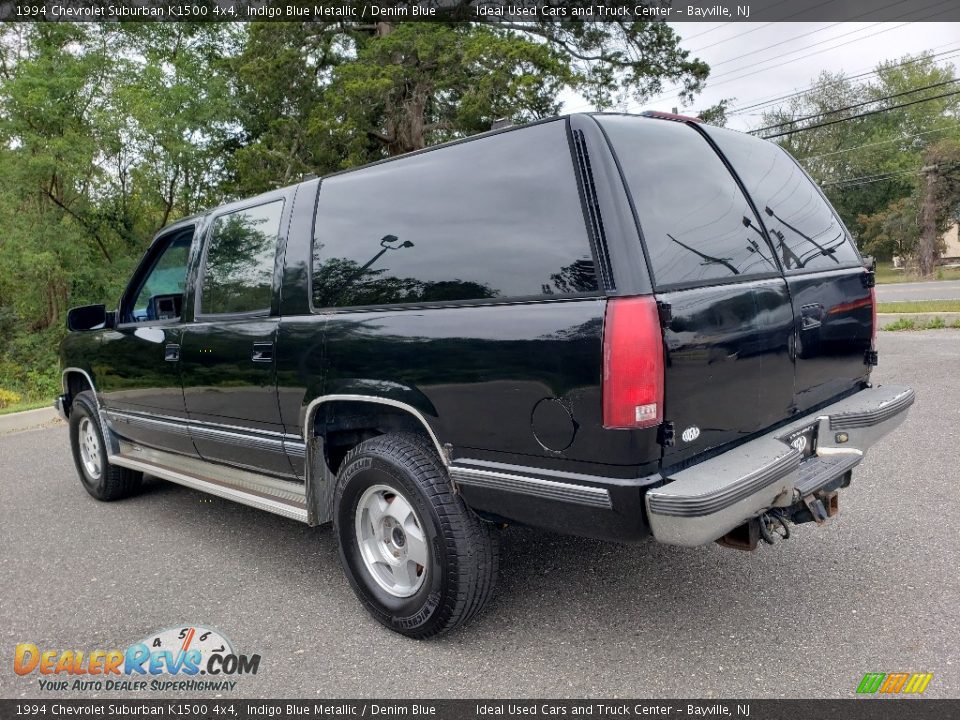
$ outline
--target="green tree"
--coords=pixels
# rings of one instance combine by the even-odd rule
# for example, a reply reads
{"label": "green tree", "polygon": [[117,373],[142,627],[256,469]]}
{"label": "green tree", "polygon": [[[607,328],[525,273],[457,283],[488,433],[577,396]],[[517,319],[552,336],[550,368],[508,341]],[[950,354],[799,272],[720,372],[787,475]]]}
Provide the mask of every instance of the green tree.
{"label": "green tree", "polygon": [[244,146],[234,157],[236,185],[246,191],[261,190],[305,172],[325,172],[423,148],[428,145],[487,130],[495,120],[521,122],[557,114],[559,93],[566,88],[576,89],[602,108],[629,98],[642,99],[661,90],[665,81],[680,84],[687,99],[699,90],[709,68],[680,48],[676,33],[664,23],[528,23],[518,24],[448,23],[347,23],[315,24],[251,24],[244,50],[236,62],[237,91],[243,108]]}
{"label": "green tree", "polygon": [[[924,154],[928,147],[943,139],[960,137],[960,95],[929,100],[957,89],[955,68],[950,64],[936,64],[930,53],[877,64],[874,79],[857,82],[840,73],[820,75],[810,92],[797,96],[762,117],[760,136],[800,130],[776,139],[799,160],[823,188],[848,226],[859,236],[867,231],[871,238],[877,238],[879,218],[888,212],[891,218],[901,216],[905,209],[898,201],[915,196]],[[918,100],[925,101],[896,109],[889,108]],[[883,111],[852,120],[857,115],[876,110]]]}
{"label": "green tree", "polygon": [[72,305],[115,300],[136,261],[156,231],[168,221],[220,200],[224,158],[235,128],[228,75],[219,72],[219,55],[230,50],[234,30],[208,26],[149,24],[39,23],[27,25],[0,25],[0,213],[5,232],[0,243],[0,313],[17,331],[0,351],[0,385],[14,385],[30,395],[50,395],[58,385],[55,350],[66,308]]}

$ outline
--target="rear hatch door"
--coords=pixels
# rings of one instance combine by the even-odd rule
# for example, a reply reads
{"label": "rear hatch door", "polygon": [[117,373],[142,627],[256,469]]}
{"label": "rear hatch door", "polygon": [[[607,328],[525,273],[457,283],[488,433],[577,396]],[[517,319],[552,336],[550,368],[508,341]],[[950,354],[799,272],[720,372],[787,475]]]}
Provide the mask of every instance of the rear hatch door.
{"label": "rear hatch door", "polygon": [[664,420],[673,425],[675,443],[664,446],[663,464],[672,468],[713,448],[745,438],[793,414],[794,366],[791,350],[794,330],[794,314],[786,282],[757,216],[728,167],[695,125],[659,119],[610,115],[597,118],[606,133],[619,162],[635,208],[651,276],[663,311],[665,356]]}
{"label": "rear hatch door", "polygon": [[866,364],[866,352],[872,349],[873,327],[873,300],[870,288],[872,276],[867,272],[848,232],[820,190],[792,157],[779,146],[752,136],[710,126],[706,130],[738,174],[759,212],[784,271],[792,301],[794,318],[795,407],[801,413],[856,388],[868,379],[870,366]]}

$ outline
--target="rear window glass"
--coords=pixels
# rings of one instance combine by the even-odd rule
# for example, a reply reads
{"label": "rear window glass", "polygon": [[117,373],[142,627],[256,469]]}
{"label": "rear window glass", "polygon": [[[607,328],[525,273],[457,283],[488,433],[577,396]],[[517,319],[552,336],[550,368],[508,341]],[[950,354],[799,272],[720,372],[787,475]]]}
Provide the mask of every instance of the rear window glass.
{"label": "rear window glass", "polygon": [[655,282],[658,287],[725,282],[778,272],[769,247],[744,195],[726,167],[707,142],[698,132],[682,123],[625,116],[600,116],[599,120],[606,131],[622,166],[629,190],[636,207]]}
{"label": "rear window glass", "polygon": [[568,295],[598,291],[598,284],[563,122],[552,122],[407,157],[323,180],[319,193],[312,258],[312,300],[314,308]]}
{"label": "rear window glass", "polygon": [[813,183],[786,151],[771,142],[738,132],[712,127],[707,131],[735,169],[760,212],[785,270],[817,270],[859,264],[860,260],[847,233],[830,206]]}
{"label": "rear window glass", "polygon": [[279,200],[270,203],[223,215],[216,219],[209,240],[202,284],[201,301],[202,313],[209,314],[247,312],[268,310],[271,304],[274,261],[284,201]]}

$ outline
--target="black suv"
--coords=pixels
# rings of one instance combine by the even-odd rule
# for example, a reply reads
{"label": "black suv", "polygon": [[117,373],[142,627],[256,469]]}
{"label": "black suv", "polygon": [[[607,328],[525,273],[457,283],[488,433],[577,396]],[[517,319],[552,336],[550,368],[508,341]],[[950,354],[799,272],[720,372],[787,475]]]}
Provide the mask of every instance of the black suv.
{"label": "black suv", "polygon": [[830,204],[794,160],[778,146],[747,135],[668,115],[580,114],[502,130],[288,187],[179,221],[157,235],[114,312],[102,305],[72,309],[61,349],[64,393],[56,402],[69,423],[74,458],[85,489],[102,501],[134,493],[145,473],[314,525],[333,521],[343,568],[359,598],[378,621],[401,633],[421,639],[452,628],[476,614],[490,596],[497,572],[496,525],[518,523],[602,539],[696,545],[714,541],[748,550],[787,532],[789,522],[823,521],[837,512],[837,493],[870,446],[902,421],[915,396],[910,388],[870,385],[871,366],[876,364],[874,278]]}

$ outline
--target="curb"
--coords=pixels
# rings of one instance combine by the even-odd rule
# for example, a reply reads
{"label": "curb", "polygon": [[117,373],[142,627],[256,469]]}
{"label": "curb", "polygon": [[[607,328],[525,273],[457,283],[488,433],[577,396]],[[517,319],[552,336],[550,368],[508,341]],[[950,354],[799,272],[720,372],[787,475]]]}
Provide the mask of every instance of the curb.
{"label": "curb", "polygon": [[31,429],[61,421],[57,412],[54,408],[50,407],[2,415],[0,415],[0,435]]}

